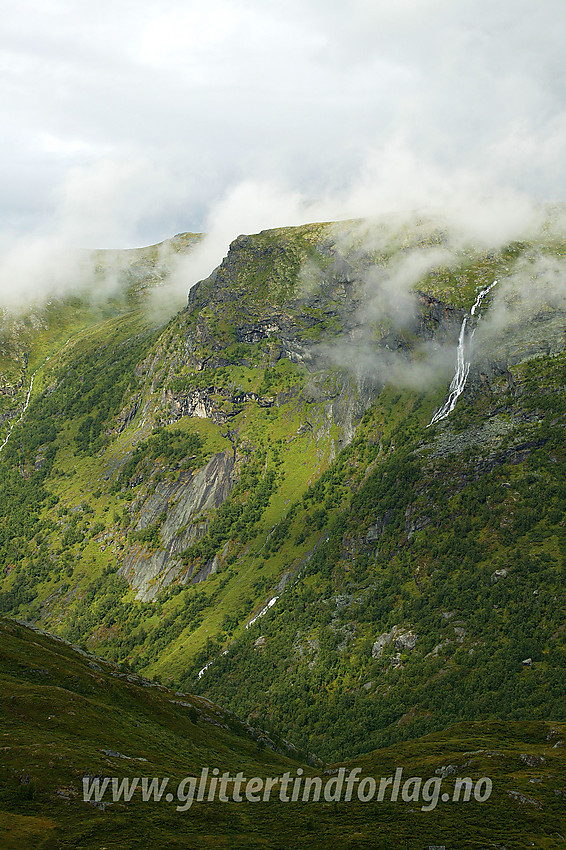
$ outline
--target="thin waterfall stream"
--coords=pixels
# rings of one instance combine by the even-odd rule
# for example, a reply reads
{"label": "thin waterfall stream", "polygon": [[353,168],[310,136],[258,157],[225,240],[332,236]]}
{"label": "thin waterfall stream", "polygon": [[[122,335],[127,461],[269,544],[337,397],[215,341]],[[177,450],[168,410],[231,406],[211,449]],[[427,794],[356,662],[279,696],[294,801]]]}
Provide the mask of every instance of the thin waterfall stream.
{"label": "thin waterfall stream", "polygon": [[465,387],[471,364],[470,346],[475,332],[475,326],[468,332],[469,321],[474,315],[485,297],[499,281],[495,280],[490,285],[479,292],[469,314],[464,317],[460,331],[457,350],[456,370],[449,388],[449,392],[445,403],[436,411],[431,420],[428,427],[445,418],[454,410],[455,406]]}
{"label": "thin waterfall stream", "polygon": [[[23,421],[26,412],[29,406],[31,399],[35,377],[40,370],[50,361],[51,357],[47,356],[43,363],[39,365],[31,375],[30,383],[23,408],[18,419],[12,420],[9,426],[8,431],[4,439],[0,445],[0,453],[4,449],[10,437],[15,426]],[[69,337],[63,346],[61,352],[70,342],[72,337]]]}

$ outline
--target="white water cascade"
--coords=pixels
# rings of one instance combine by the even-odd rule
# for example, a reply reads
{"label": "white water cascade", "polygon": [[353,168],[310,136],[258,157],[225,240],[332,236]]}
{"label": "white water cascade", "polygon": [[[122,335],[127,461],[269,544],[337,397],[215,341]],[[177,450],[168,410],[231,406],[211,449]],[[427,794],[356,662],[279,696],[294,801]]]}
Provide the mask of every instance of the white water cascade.
{"label": "white water cascade", "polygon": [[25,403],[19,418],[11,422],[9,426],[8,432],[0,446],[0,452],[4,449],[16,424],[18,424],[22,421],[30,403],[34,380],[36,374],[38,370],[37,370],[31,375],[30,385],[27,394]]}
{"label": "white water cascade", "polygon": [[[11,422],[9,426],[8,432],[0,446],[0,452],[4,449],[9,439],[16,424],[21,423],[29,406],[31,399],[35,377],[39,371],[41,369],[50,361],[51,357],[47,356],[43,363],[39,366],[36,369],[31,376],[30,383],[24,405],[20,415],[18,419]],[[61,351],[71,342],[71,337],[69,337],[61,350]]]}
{"label": "white water cascade", "polygon": [[475,332],[475,327],[468,333],[469,320],[474,316],[483,299],[499,281],[495,280],[490,285],[479,292],[469,314],[464,317],[460,331],[457,352],[456,371],[449,388],[449,392],[445,403],[436,411],[431,420],[428,427],[445,418],[453,411],[457,402],[465,387],[471,364],[469,348]]}

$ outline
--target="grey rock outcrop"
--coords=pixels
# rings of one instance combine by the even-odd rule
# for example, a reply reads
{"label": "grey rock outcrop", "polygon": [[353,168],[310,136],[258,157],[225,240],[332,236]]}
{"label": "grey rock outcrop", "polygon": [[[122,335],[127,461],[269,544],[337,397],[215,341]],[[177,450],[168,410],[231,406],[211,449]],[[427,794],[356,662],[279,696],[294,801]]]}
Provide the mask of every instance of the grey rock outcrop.
{"label": "grey rock outcrop", "polygon": [[412,651],[416,645],[418,637],[413,631],[395,625],[390,632],[381,634],[373,644],[371,653],[373,658],[377,659],[382,656],[385,649],[394,642],[394,646],[398,653]]}
{"label": "grey rock outcrop", "polygon": [[182,473],[178,481],[158,484],[154,493],[147,498],[141,507],[136,531],[143,530],[165,515],[159,534],[161,545],[157,551],[150,551],[143,545],[130,545],[123,557],[120,573],[137,592],[135,598],[148,602],[186,570],[183,581],[202,581],[219,567],[218,555],[194,576],[184,565],[178,555],[207,532],[208,519],[199,517],[208,510],[219,507],[228,496],[232,485],[233,456],[230,451],[215,454],[207,464],[195,473]]}

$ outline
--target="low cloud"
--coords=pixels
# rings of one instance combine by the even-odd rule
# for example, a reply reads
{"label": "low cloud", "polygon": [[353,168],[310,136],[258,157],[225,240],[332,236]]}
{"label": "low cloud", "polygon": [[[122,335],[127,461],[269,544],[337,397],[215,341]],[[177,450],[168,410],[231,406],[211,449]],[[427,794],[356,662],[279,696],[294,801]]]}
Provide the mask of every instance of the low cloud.
{"label": "low cloud", "polygon": [[449,267],[456,263],[456,252],[448,243],[446,234],[431,221],[424,221],[413,214],[373,222],[373,227],[368,220],[352,224],[338,240],[338,247],[348,261],[358,265],[357,274],[361,303],[354,317],[355,326],[345,338],[320,347],[320,352],[335,364],[349,369],[361,379],[370,379],[378,384],[390,383],[418,390],[447,375],[454,361],[453,346],[426,339],[417,340],[413,337],[422,307],[419,296],[419,284],[427,274],[436,269]]}
{"label": "low cloud", "polygon": [[82,284],[85,272],[75,253],[80,248],[128,247],[159,242],[182,230],[206,231],[209,235],[197,251],[175,269],[169,289],[173,300],[221,261],[231,240],[240,233],[309,221],[391,215],[397,212],[442,210],[453,231],[460,228],[462,239],[486,246],[517,238],[531,226],[537,202],[566,200],[566,98],[561,71],[566,20],[560,0],[460,0],[399,0],[395,3],[292,0],[284,6],[251,0],[215,0],[207,5],[171,0],[162,7],[145,0],[117,4],[100,0],[95,9],[61,0],[46,4],[23,0],[11,9],[0,37],[3,65],[4,143],[0,142],[0,304],[21,303]]}
{"label": "low cloud", "polygon": [[[346,339],[320,348],[330,360],[353,371],[361,378],[417,389],[435,386],[454,375],[455,347],[460,321],[454,316],[452,332],[433,340],[418,340],[414,335],[422,309],[419,294],[424,279],[432,271],[457,270],[478,256],[495,253],[519,240],[533,240],[516,261],[511,259],[484,307],[473,342],[473,357],[496,357],[520,352],[526,326],[551,321],[566,310],[566,260],[555,245],[564,229],[564,209],[543,208],[524,199],[515,206],[506,198],[495,198],[486,204],[470,196],[470,202],[450,212],[432,210],[355,222],[342,233],[338,245],[346,258],[362,259],[357,275],[361,285],[362,303],[357,315],[357,326]],[[544,333],[537,344],[541,352],[545,350]]]}
{"label": "low cloud", "polygon": [[196,254],[174,272],[170,289],[173,299],[218,264],[235,236],[277,225],[382,215],[403,211],[442,210],[451,226],[478,245],[500,244],[527,230],[537,202],[566,201],[566,98],[562,70],[566,20],[561,0],[460,0],[399,0],[395,3],[290,0],[286,5],[247,0],[215,0],[205,5],[188,0],[171,0],[162,7],[146,0],[117,4],[102,0],[94,8],[61,0],[45,4],[24,0],[10,7],[0,38],[4,131],[0,147],[0,304],[23,302],[80,285],[84,271],[74,255],[79,248],[128,247],[159,242],[181,231],[206,231],[209,235]]}
{"label": "low cloud", "polygon": [[24,235],[5,231],[0,237],[0,308],[17,311],[54,297],[61,297],[71,294],[86,294],[99,301],[115,292],[119,284],[122,265],[116,257],[113,268],[108,264],[103,274],[96,272],[96,261],[92,257],[92,249],[127,247],[132,241],[141,222],[168,215],[167,207],[174,202],[176,192],[172,179],[162,170],[156,170],[146,159],[128,160],[110,157],[90,167],[78,167],[71,170],[59,191],[49,221]]}
{"label": "low cloud", "polygon": [[[523,354],[526,343],[524,329],[529,328],[530,345],[535,353],[548,353],[563,344],[563,327],[566,310],[566,256],[551,255],[533,247],[512,269],[509,275],[501,278],[490,296],[489,308],[483,315],[474,339],[476,355],[484,354],[497,358]],[[557,334],[550,329],[548,325],[558,321]]]}
{"label": "low cloud", "polygon": [[[326,193],[314,199],[281,181],[253,179],[243,181],[230,188],[211,208],[204,223],[205,238],[196,250],[181,260],[174,274],[173,287],[186,290],[210,273],[226,255],[231,241],[241,234],[248,234],[271,228],[298,225],[314,221],[339,221],[367,218],[356,225],[355,239],[364,243],[365,250],[385,249],[400,228],[419,219],[432,220],[435,227],[450,233],[450,250],[473,246],[482,249],[496,249],[513,240],[526,238],[538,231],[545,217],[545,210],[526,194],[514,189],[494,189],[484,175],[460,168],[454,171],[441,168],[417,155],[397,139],[370,155],[350,184],[340,191]],[[420,251],[398,272],[413,277],[421,265],[431,261]],[[396,285],[393,281],[390,285],[390,297],[395,298]],[[410,262],[416,265],[415,273],[409,269]]]}
{"label": "low cloud", "polygon": [[[196,282],[208,276],[228,253],[229,245],[239,234],[315,221],[357,220],[352,237],[368,251],[385,250],[404,228],[413,227],[417,221],[431,222],[432,229],[449,235],[449,240],[423,250],[407,251],[384,272],[377,267],[367,272],[368,316],[373,320],[384,311],[394,323],[413,314],[412,284],[434,264],[449,264],[451,255],[467,249],[495,250],[513,240],[529,238],[540,230],[545,218],[545,208],[519,189],[492,185],[489,173],[459,166],[452,168],[434,162],[422,152],[417,153],[397,135],[369,154],[352,178],[339,190],[329,188],[315,198],[282,179],[251,178],[236,182],[211,203],[202,224],[206,235],[189,253],[177,253],[164,246],[157,261],[164,280],[152,302],[165,316],[186,304],[187,293]],[[88,292],[97,299],[114,292],[124,278],[121,264],[95,275],[87,248],[125,248],[135,244],[136,233],[159,223],[160,230],[173,223],[187,191],[165,164],[156,168],[152,159],[110,156],[90,166],[73,167],[59,191],[49,222],[24,236],[5,232],[0,241],[0,307],[19,310],[29,304],[75,292]]]}

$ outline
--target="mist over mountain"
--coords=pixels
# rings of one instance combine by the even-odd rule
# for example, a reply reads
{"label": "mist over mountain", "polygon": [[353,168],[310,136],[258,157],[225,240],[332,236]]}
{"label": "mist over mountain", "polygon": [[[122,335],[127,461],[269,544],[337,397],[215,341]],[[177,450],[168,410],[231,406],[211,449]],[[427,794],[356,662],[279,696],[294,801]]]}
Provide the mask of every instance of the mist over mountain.
{"label": "mist over mountain", "polygon": [[[12,848],[131,847],[322,848],[555,848],[564,841],[566,682],[565,603],[566,513],[566,133],[563,61],[566,15],[560,0],[460,0],[259,3],[255,0],[82,5],[26,0],[5,8],[1,35],[3,131],[0,141],[0,640],[0,845]],[[244,773],[275,796],[242,793]],[[350,770],[350,799],[336,792]],[[177,808],[188,788],[194,800]]]}
{"label": "mist over mountain", "polygon": [[[400,758],[423,736],[441,735],[443,752],[473,748],[478,734],[517,735],[510,757],[553,767],[559,784],[564,761],[552,751],[566,712],[564,685],[564,393],[565,243],[561,207],[524,207],[520,228],[503,221],[490,240],[464,216],[419,212],[276,228],[234,238],[222,260],[184,294],[180,284],[214,255],[208,237],[188,232],[149,248],[90,252],[81,286],[4,316],[0,400],[0,492],[1,614],[36,625],[116,666],[133,686],[153,679],[171,687],[169,699],[190,706],[222,705],[229,729],[241,730],[272,752],[319,770],[321,761],[379,759],[377,748],[386,746]],[[504,767],[494,802],[524,836],[559,827],[552,797]],[[440,422],[434,417],[445,401],[461,349],[467,372],[455,404]],[[543,807],[540,821],[529,823],[504,807],[517,793]],[[53,791],[47,777],[23,762],[21,769],[33,772],[39,814]],[[21,840],[12,777],[2,781],[13,835]],[[494,834],[491,814],[467,829],[464,847]],[[8,701],[22,685],[8,659],[2,686]],[[93,744],[81,745],[83,762],[72,769],[92,774]],[[111,753],[132,748],[130,732],[116,730]],[[69,810],[68,830],[84,804],[77,799]],[[448,828],[449,816],[441,809],[433,830]],[[168,721],[170,736],[187,720],[175,716]],[[199,732],[222,759],[234,757]],[[406,824],[399,841],[418,841]],[[68,775],[65,786],[75,801],[76,781]],[[469,781],[481,780],[478,762]],[[78,675],[78,694],[89,688]]]}
{"label": "mist over mountain", "polygon": [[5,128],[0,169],[0,297],[3,303],[29,299],[48,289],[68,292],[79,274],[75,252],[85,248],[122,248],[156,243],[186,230],[211,234],[205,261],[187,275],[186,286],[194,284],[220,262],[234,236],[271,227],[390,213],[395,210],[441,209],[498,242],[525,225],[525,211],[532,203],[565,202],[564,145],[564,92],[560,70],[566,21],[559,0],[494,4],[470,0],[454,5],[441,0],[403,0],[392,9],[358,0],[346,9],[342,4],[294,3],[282,9],[248,0],[236,5],[217,0],[204,9],[193,3],[170,2],[161,10],[146,2],[116,8],[105,2],[93,13],[60,0],[44,8],[27,1],[9,11],[0,43],[5,69],[3,84]]}

